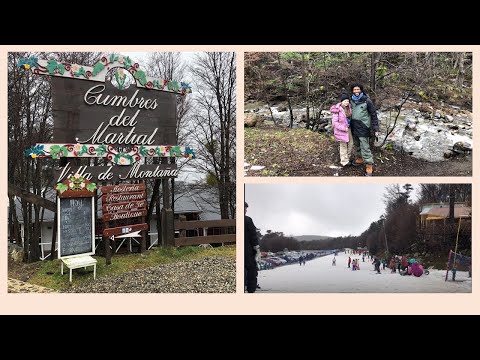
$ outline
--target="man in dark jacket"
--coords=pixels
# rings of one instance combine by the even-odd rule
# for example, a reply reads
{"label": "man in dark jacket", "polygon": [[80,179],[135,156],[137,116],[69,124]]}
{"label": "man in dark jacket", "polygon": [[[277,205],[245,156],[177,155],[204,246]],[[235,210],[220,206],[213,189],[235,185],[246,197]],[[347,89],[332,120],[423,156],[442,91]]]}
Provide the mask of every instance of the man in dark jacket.
{"label": "man in dark jacket", "polygon": [[380,261],[378,257],[376,257],[373,263],[375,267],[375,272],[376,270],[378,274],[382,273],[380,271]]}
{"label": "man in dark jacket", "polygon": [[253,221],[250,217],[246,215],[248,205],[245,201],[244,238],[244,256],[245,276],[247,291],[249,293],[254,293],[257,287],[257,263],[260,259],[260,251],[259,244],[257,236],[256,228]]}
{"label": "man in dark jacket", "polygon": [[376,138],[378,135],[379,126],[375,106],[369,97],[363,93],[363,85],[356,83],[351,86],[352,94],[350,103],[352,110],[351,126],[354,145],[357,154],[357,158],[353,163],[353,165],[357,166],[365,164],[365,176],[372,176],[374,163],[369,141],[372,129]]}

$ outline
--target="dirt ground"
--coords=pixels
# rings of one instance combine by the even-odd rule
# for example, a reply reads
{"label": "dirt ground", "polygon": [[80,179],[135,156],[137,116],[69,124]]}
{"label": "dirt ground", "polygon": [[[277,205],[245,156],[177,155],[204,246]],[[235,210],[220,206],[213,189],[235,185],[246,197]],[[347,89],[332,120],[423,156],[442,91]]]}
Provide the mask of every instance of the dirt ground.
{"label": "dirt ground", "polygon": [[28,281],[30,277],[34,275],[41,265],[41,262],[37,262],[29,264],[25,263],[21,263],[13,261],[9,255],[8,258],[8,277],[11,278],[23,281]]}
{"label": "dirt ground", "polygon": [[[323,133],[316,133],[309,130],[281,128],[268,124],[261,124],[258,128],[245,128],[245,162],[251,165],[260,165],[266,167],[259,171],[248,170],[246,176],[364,176],[364,166],[352,167],[354,166],[341,167],[339,161],[339,154],[338,143],[333,140]],[[373,176],[472,176],[472,160],[471,155],[456,157],[440,162],[428,162],[397,151],[391,150],[373,149],[375,163]]]}

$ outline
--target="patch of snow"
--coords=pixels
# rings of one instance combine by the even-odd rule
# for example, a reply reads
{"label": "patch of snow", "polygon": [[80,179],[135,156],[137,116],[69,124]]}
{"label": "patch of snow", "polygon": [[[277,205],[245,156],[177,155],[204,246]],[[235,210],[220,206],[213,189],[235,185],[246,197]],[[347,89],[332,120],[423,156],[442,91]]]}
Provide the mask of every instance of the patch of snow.
{"label": "patch of snow", "polygon": [[264,166],[255,165],[251,167],[250,170],[256,171],[261,170],[265,168],[265,166]]}
{"label": "patch of snow", "polygon": [[412,276],[400,276],[398,272],[392,274],[389,269],[381,270],[381,274],[377,274],[371,261],[366,258],[364,263],[360,255],[350,255],[352,259],[359,259],[360,270],[354,271],[347,267],[348,255],[339,252],[336,257],[336,266],[332,266],[333,254],[307,261],[305,266],[296,264],[286,265],[270,270],[259,271],[258,282],[262,289],[268,292],[287,293],[472,293],[472,278],[468,278],[468,273],[457,271],[456,277],[457,281],[451,281],[451,273],[449,273],[449,280],[445,281],[445,270],[439,270],[431,269],[429,275],[423,275],[419,277]]}

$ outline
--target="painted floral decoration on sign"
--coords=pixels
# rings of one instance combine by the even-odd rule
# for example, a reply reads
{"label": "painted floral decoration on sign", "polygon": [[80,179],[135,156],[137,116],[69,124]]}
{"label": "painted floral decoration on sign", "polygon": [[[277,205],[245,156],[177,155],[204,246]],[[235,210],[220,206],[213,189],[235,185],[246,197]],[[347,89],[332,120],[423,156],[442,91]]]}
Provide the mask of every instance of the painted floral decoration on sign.
{"label": "painted floral decoration on sign", "polygon": [[62,183],[58,183],[55,188],[58,191],[62,194],[68,189],[76,191],[83,190],[86,188],[88,191],[93,192],[97,187],[95,183],[93,183],[85,184],[85,178],[78,174],[75,174],[68,179],[68,185]]}
{"label": "painted floral decoration on sign", "polygon": [[[99,81],[104,81],[104,69],[108,70],[116,66],[125,69],[131,73],[136,81],[143,87],[150,89],[173,92],[184,95],[192,92],[190,85],[185,82],[179,82],[172,80],[151,78],[146,75],[145,71],[140,69],[138,64],[133,62],[130,57],[113,53],[109,56],[104,56],[92,67],[78,65],[65,62],[59,62],[54,59],[45,60],[41,60],[33,56],[20,59],[18,66],[27,70],[32,69],[35,74],[46,74],[65,77],[76,78]],[[125,80],[121,72],[114,74],[120,82]],[[123,85],[119,87],[122,89]]]}
{"label": "painted floral decoration on sign", "polygon": [[46,154],[44,150],[44,145],[39,144],[39,145],[34,146],[26,150],[25,151],[25,155],[34,159],[40,156],[45,156]]}
{"label": "painted floral decoration on sign", "polygon": [[25,151],[26,156],[34,159],[39,158],[50,157],[53,159],[59,159],[62,157],[105,157],[116,164],[121,165],[130,165],[140,160],[141,156],[146,157],[182,157],[190,159],[195,158],[194,150],[188,146],[171,145],[149,146],[141,145],[139,146],[135,145],[129,153],[122,153],[115,150],[113,146],[103,144],[99,145],[87,144],[76,144],[38,144],[30,148]]}

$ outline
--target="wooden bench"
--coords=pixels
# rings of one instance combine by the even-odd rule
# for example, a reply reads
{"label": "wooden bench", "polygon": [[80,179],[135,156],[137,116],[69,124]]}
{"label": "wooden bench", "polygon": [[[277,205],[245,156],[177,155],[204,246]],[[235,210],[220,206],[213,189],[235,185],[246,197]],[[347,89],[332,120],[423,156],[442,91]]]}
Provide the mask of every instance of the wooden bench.
{"label": "wooden bench", "polygon": [[61,273],[63,276],[63,269],[64,263],[70,270],[70,272],[69,281],[72,282],[72,270],[78,268],[82,268],[82,267],[86,269],[87,266],[93,266],[94,268],[94,281],[96,277],[96,268],[97,260],[92,257],[88,255],[83,255],[85,256],[79,256],[64,258],[60,259],[62,260],[61,267]]}

